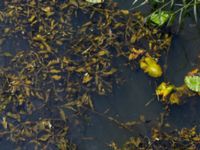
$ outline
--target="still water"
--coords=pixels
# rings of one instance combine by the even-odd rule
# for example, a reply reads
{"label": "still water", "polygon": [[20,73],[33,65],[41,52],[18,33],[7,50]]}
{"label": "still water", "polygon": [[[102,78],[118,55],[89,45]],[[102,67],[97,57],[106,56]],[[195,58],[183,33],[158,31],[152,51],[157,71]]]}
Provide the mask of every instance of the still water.
{"label": "still water", "polygon": [[[136,126],[134,130],[131,132],[125,129],[120,128],[114,123],[108,120],[106,116],[110,116],[123,122],[137,120],[139,116],[144,115],[146,120],[155,120],[164,109],[162,104],[156,99],[154,92],[156,83],[140,70],[133,71],[127,68],[124,68],[124,75],[127,80],[123,85],[114,87],[112,95],[102,96],[93,95],[95,112],[90,111],[86,111],[84,117],[80,118],[80,124],[70,128],[70,140],[77,145],[79,150],[107,150],[109,142],[114,141],[121,144],[131,136],[136,136],[140,134],[150,135],[150,124],[145,124],[140,126]],[[168,67],[164,78],[168,81],[178,86],[182,84],[185,74],[198,64],[198,56],[200,52],[200,25],[195,25],[190,19],[186,19],[185,23],[179,33],[174,34],[172,44],[166,62]],[[200,123],[200,119],[198,114],[200,114],[200,104],[199,97],[191,98],[189,102],[181,106],[173,107],[168,120],[172,126],[176,128],[189,127]],[[23,45],[23,47],[18,47],[14,44],[23,41],[18,38],[15,41],[7,39],[8,43],[4,47],[5,50],[16,49],[27,49],[27,43],[19,44],[20,46]],[[121,9],[131,9],[131,0],[118,0]],[[11,149],[15,148],[15,145],[11,145],[4,140],[0,140],[0,149]],[[6,64],[6,60],[1,58],[1,64]],[[146,14],[149,9],[148,7],[143,10]],[[151,101],[152,101],[148,106],[144,105]]]}
{"label": "still water", "polygon": [[[111,96],[101,97],[95,97],[95,107],[97,111],[102,113],[108,110],[107,115],[112,116],[124,122],[137,119],[140,115],[144,115],[147,120],[153,120],[158,117],[163,110],[163,106],[157,99],[154,94],[155,84],[150,78],[141,71],[137,71],[133,72],[131,70],[127,69],[124,74],[126,75],[127,81],[124,85],[119,87],[115,87],[113,92]],[[174,34],[174,36],[170,50],[167,59],[167,64],[168,68],[166,72],[165,77],[169,82],[173,83],[178,86],[183,84],[184,78],[188,71],[189,71],[196,66],[199,60],[198,56],[200,53],[200,25],[195,25],[191,19],[186,19],[185,23],[179,32]],[[78,139],[80,134],[84,137],[94,137],[90,140],[82,140],[77,142],[80,150],[106,150],[108,149],[107,145],[113,140],[118,143],[121,144],[131,136],[135,136],[141,134],[150,135],[150,130],[149,125],[139,126],[131,133],[125,129],[121,129],[114,124],[103,117],[93,114],[89,113],[90,121],[89,123],[84,125],[77,137],[73,137],[74,140]],[[173,128],[191,127],[200,123],[200,116],[199,118],[200,110],[200,100],[199,96],[194,98],[190,98],[190,102],[178,107],[173,107],[170,114],[168,120]],[[131,1],[127,0],[118,0],[121,8],[126,9],[131,9]],[[155,99],[150,105],[146,106],[144,105],[153,99]],[[144,14],[148,12],[149,8],[148,7],[143,10]]]}

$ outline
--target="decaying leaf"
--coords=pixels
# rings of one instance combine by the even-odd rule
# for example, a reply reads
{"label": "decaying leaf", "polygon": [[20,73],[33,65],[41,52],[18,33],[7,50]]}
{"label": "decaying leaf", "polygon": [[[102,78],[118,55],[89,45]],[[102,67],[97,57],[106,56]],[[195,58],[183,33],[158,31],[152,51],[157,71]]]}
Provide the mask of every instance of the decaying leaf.
{"label": "decaying leaf", "polygon": [[58,75],[54,75],[50,77],[55,80],[59,80],[63,77]]}
{"label": "decaying leaf", "polygon": [[170,93],[174,90],[175,86],[173,85],[167,84],[169,83],[162,82],[156,89],[156,94],[157,96],[161,96],[162,97],[162,101],[166,101],[166,97],[169,96]]}
{"label": "decaying leaf", "polygon": [[48,140],[51,136],[50,134],[46,134],[40,137],[39,138],[38,140],[44,142]]}
{"label": "decaying leaf", "polygon": [[112,68],[111,70],[103,72],[103,76],[107,76],[112,75],[117,72],[117,69],[116,68]]}
{"label": "decaying leaf", "polygon": [[8,128],[8,124],[6,120],[6,117],[3,117],[3,119],[1,123],[5,130],[6,129]]}
{"label": "decaying leaf", "polygon": [[137,59],[140,55],[144,54],[145,51],[141,49],[138,50],[134,48],[133,49],[132,47],[131,52],[129,56],[129,60],[133,60]]}
{"label": "decaying leaf", "polygon": [[86,0],[87,2],[95,4],[98,3],[103,3],[105,1],[103,0]]}
{"label": "decaying leaf", "polygon": [[[1,56],[9,61],[0,69],[1,84],[0,85],[0,95],[1,99],[0,110],[2,115],[0,134],[10,142],[15,144],[22,143],[27,143],[23,149],[28,149],[30,144],[36,149],[65,149],[75,150],[76,146],[69,141],[68,136],[68,129],[74,124],[65,120],[73,121],[76,116],[86,113],[81,109],[86,107],[94,110],[92,95],[105,95],[112,92],[113,85],[122,83],[122,78],[116,75],[122,71],[127,63],[121,62],[121,60],[125,60],[136,65],[135,60],[145,55],[147,51],[158,59],[161,54],[161,52],[170,45],[170,36],[165,36],[161,31],[150,26],[144,26],[144,17],[139,13],[135,13],[128,10],[118,9],[117,4],[110,1],[97,0],[77,1],[73,0],[65,1],[59,1],[55,0],[47,1],[39,1],[31,0],[25,3],[21,0],[6,2],[4,6],[0,11],[1,31],[0,46],[4,47],[8,41],[14,40],[13,53],[10,54],[2,50]],[[134,121],[129,121],[121,124],[124,128],[128,129],[139,124]],[[82,15],[86,18],[77,24],[76,20],[79,20]],[[21,42],[15,41],[16,37],[26,45],[21,47]],[[151,46],[150,50],[146,50],[149,44]],[[144,48],[142,43],[148,44]],[[148,65],[149,60],[143,62]],[[158,67],[155,65],[151,68]]]}
{"label": "decaying leaf", "polygon": [[149,55],[147,55],[143,57],[142,58],[140,61],[140,67],[143,71],[144,70],[145,73],[148,73],[149,76],[156,78],[161,76],[162,74],[162,70],[160,66],[161,65],[158,65],[156,61]]}
{"label": "decaying leaf", "polygon": [[87,83],[93,78],[87,73],[85,73],[83,79],[82,83]]}

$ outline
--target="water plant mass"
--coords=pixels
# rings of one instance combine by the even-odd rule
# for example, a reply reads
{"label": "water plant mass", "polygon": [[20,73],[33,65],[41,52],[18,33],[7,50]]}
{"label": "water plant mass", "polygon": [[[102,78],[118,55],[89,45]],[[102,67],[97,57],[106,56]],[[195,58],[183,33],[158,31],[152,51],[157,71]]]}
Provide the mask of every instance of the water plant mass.
{"label": "water plant mass", "polygon": [[[5,0],[0,2],[0,149],[15,150],[27,149],[62,150],[125,150],[184,149],[200,149],[200,143],[199,122],[198,117],[193,117],[198,111],[200,91],[200,55],[199,42],[192,43],[193,49],[183,45],[188,42],[177,44],[178,39],[187,38],[189,34],[194,35],[193,42],[200,40],[200,30],[198,22],[199,18],[200,1],[196,0],[186,1],[161,1],[157,0],[141,1],[135,0],[131,1],[97,0]],[[186,125],[187,121],[177,122],[173,113],[180,115],[188,114],[187,118],[196,118]],[[186,34],[184,29],[188,23],[187,30]]]}

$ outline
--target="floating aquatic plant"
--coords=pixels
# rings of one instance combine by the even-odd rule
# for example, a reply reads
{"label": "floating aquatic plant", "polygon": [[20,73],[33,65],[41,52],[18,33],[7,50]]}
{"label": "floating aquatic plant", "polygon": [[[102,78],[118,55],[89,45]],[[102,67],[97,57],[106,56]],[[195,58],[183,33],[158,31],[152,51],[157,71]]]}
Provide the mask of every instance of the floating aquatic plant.
{"label": "floating aquatic plant", "polygon": [[[0,58],[4,57],[8,60],[5,66],[1,67],[0,72],[0,111],[1,115],[0,118],[2,126],[0,129],[0,134],[11,143],[22,143],[21,146],[25,149],[32,145],[36,149],[53,149],[57,148],[63,150],[73,150],[77,148],[68,138],[68,129],[77,115],[78,114],[83,114],[81,109],[86,108],[94,110],[93,99],[92,95],[106,95],[112,92],[112,86],[123,81],[119,75],[127,64],[134,69],[140,59],[144,56],[147,51],[158,58],[164,49],[167,49],[171,41],[171,36],[152,26],[144,26],[144,18],[141,13],[118,9],[115,3],[107,1],[100,5],[102,1],[68,0],[59,1],[55,0],[50,1],[40,0],[42,1],[30,0],[25,3],[24,0],[18,0],[5,3],[5,8],[0,9],[0,22],[2,26],[0,41],[0,45],[2,49]],[[19,37],[28,44],[26,48],[16,41],[15,44],[21,46],[20,50],[14,47],[15,53],[7,53],[2,46],[8,42],[6,41],[15,37]],[[122,58],[126,60],[123,64],[115,65]],[[100,3],[97,5],[88,5],[88,2],[95,3]],[[29,143],[24,147],[23,143]],[[80,24],[76,25],[77,19]],[[45,114],[54,114],[52,115],[43,115]],[[30,119],[34,117],[34,121]]]}
{"label": "floating aquatic plant", "polygon": [[156,12],[150,15],[150,16],[149,20],[154,23],[158,26],[161,26],[166,23],[169,19],[171,15],[171,13],[167,11],[159,11],[157,12]]}
{"label": "floating aquatic plant", "polygon": [[162,70],[160,66],[161,65],[158,65],[156,61],[149,55],[147,55],[143,57],[142,58],[139,63],[140,63],[140,68],[146,73],[150,76],[156,78],[161,76],[162,74]]}
{"label": "floating aquatic plant", "polygon": [[185,83],[189,89],[195,92],[200,92],[200,76],[186,76],[184,80],[185,82]]}
{"label": "floating aquatic plant", "polygon": [[162,97],[162,101],[165,101],[167,96],[169,96],[170,93],[174,90],[175,86],[171,84],[163,82],[156,88],[156,94],[157,96],[161,96]]}

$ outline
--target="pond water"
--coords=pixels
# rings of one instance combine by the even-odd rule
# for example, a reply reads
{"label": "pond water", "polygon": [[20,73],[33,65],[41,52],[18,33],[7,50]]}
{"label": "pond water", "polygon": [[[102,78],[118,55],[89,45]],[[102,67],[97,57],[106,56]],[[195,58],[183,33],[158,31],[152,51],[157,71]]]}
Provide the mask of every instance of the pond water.
{"label": "pond water", "polygon": [[[159,115],[163,110],[163,106],[157,99],[154,94],[155,87],[153,86],[155,85],[148,76],[141,71],[132,72],[131,70],[127,69],[125,72],[127,80],[125,84],[119,87],[115,87],[113,92],[111,96],[101,97],[95,97],[95,105],[96,111],[102,113],[109,110],[106,115],[114,117],[124,122],[138,119],[140,115],[144,115],[147,120],[153,120],[159,117]],[[178,86],[182,85],[184,82],[184,78],[188,71],[189,71],[197,65],[197,61],[199,61],[198,55],[200,54],[200,25],[195,25],[192,20],[187,18],[184,25],[179,33],[175,34],[172,43],[167,59],[167,64],[168,68],[166,72],[165,78],[170,82]],[[113,123],[101,116],[94,114],[88,114],[90,118],[90,122],[83,127],[82,132],[82,136],[89,137],[93,137],[93,140],[88,140],[79,141],[80,143],[78,145],[81,150],[103,150],[110,149],[106,146],[113,140],[121,144],[131,136],[134,136],[142,134],[149,135],[150,133],[150,129],[148,125],[136,127],[136,129],[131,133],[125,129],[121,129]],[[191,127],[200,123],[200,119],[198,114],[200,114],[200,97],[193,97],[195,98],[190,98],[189,102],[181,106],[173,107],[172,108],[170,115],[168,118],[169,123],[175,128]],[[130,9],[131,5],[131,1],[127,0],[119,1],[121,8],[126,9]],[[153,99],[156,99],[150,105],[146,106],[144,105]],[[149,10],[146,8],[145,12]],[[78,139],[79,135],[76,137]]]}
{"label": "pond water", "polygon": [[[149,77],[140,70],[133,71],[127,68],[125,68],[123,73],[127,80],[123,85],[115,86],[111,95],[105,96],[93,95],[95,111],[87,110],[84,116],[79,118],[81,120],[81,124],[70,128],[70,138],[73,143],[77,144],[79,150],[108,150],[108,144],[113,140],[118,143],[121,144],[131,136],[135,136],[141,134],[150,135],[150,124],[144,124],[140,126],[136,126],[132,132],[121,128],[107,118],[109,116],[113,117],[123,122],[137,120],[142,115],[144,115],[146,120],[154,120],[159,117],[160,113],[164,111],[163,105],[157,99],[155,95],[155,81]],[[185,74],[196,66],[199,60],[198,56],[200,53],[200,25],[195,25],[192,20],[186,18],[185,24],[178,34],[174,34],[173,40],[167,58],[167,68],[164,79],[178,86],[183,84]],[[190,98],[189,102],[183,105],[173,107],[168,118],[169,123],[175,128],[187,127],[191,127],[200,123],[200,119],[198,114],[200,114],[200,97]],[[27,43],[19,44],[25,46],[18,48],[13,42],[8,40],[7,46],[3,49],[26,49]],[[122,9],[130,9],[131,5],[130,0],[118,0]],[[0,149],[14,149],[11,145],[3,140],[0,140]],[[0,59],[1,63],[5,64],[6,60]],[[152,101],[147,107],[146,104],[150,101]]]}

